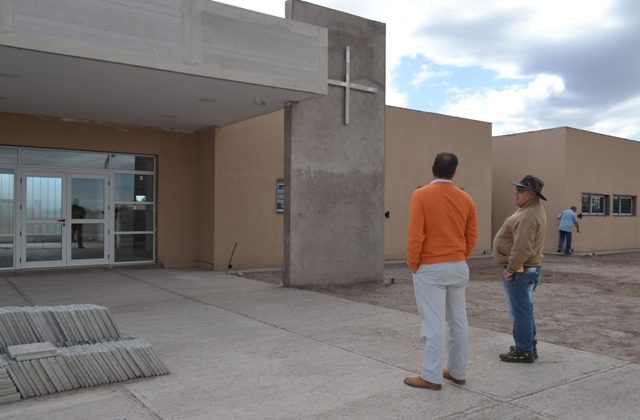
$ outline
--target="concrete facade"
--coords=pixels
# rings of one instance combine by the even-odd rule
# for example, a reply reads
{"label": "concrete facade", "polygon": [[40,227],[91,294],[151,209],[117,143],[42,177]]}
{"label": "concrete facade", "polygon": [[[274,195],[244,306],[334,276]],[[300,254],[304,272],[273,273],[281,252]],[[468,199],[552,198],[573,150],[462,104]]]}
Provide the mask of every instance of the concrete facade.
{"label": "concrete facade", "polygon": [[[640,190],[640,142],[566,127],[552,129],[511,135],[493,137],[493,202],[492,234],[495,235],[505,218],[515,211],[513,200],[513,186],[508,182],[518,181],[526,174],[536,175],[545,182],[543,191],[548,201],[543,203],[547,211],[547,231],[545,252],[555,252],[558,238],[558,225],[557,216],[560,211],[573,205],[584,215],[579,221],[580,234],[573,233],[574,252],[590,252],[640,249],[640,228],[635,207]],[[588,215],[582,208],[582,197],[584,193],[606,195],[608,203],[608,215]],[[613,214],[613,195],[633,196],[633,215],[621,216]]]}
{"label": "concrete facade", "polygon": [[100,0],[62,0],[54,2],[31,0],[3,0],[0,4],[0,59],[4,81],[11,90],[0,101],[0,111],[133,125],[159,127],[191,131],[222,125],[281,109],[285,102],[302,100],[326,94],[327,57],[325,28],[272,16],[207,0],[139,0],[135,2],[111,2]]}
{"label": "concrete facade", "polygon": [[[345,88],[331,86],[327,96],[295,104],[287,108],[285,120],[285,192],[287,199],[285,209],[284,284],[294,286],[381,280],[383,276],[384,228],[384,134],[385,78],[385,25],[380,23],[299,1],[287,1],[287,18],[329,28],[328,79],[343,81],[349,79],[345,75],[345,52],[348,46],[351,52],[350,78],[352,82],[376,88],[378,93],[352,91],[345,104]],[[349,112],[350,120],[345,124],[345,112]]]}

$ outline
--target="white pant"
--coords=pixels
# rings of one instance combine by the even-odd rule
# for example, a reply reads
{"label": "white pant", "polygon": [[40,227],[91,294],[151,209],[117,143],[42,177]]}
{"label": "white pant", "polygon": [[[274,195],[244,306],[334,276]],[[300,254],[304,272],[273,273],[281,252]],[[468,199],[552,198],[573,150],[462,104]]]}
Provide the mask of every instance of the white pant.
{"label": "white pant", "polygon": [[465,379],[467,374],[468,360],[468,324],[466,310],[465,288],[469,280],[469,272],[468,265],[464,262],[428,264],[420,266],[413,278],[417,306],[422,319],[421,335],[426,338],[423,367],[422,378],[430,382],[440,384],[442,380],[443,363],[445,336],[445,314],[449,330],[448,353],[448,370],[453,377],[460,379]]}

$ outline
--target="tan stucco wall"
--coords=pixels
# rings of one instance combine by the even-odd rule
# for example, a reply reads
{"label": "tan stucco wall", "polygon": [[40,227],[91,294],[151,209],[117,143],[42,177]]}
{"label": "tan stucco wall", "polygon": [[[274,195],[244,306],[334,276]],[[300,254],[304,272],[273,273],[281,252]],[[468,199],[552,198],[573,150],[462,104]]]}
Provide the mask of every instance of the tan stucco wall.
{"label": "tan stucco wall", "polygon": [[490,251],[491,225],[491,124],[489,123],[386,106],[385,210],[390,211],[390,218],[385,221],[385,259],[390,260],[404,260],[406,255],[406,233],[407,229],[409,200],[414,189],[431,181],[433,177],[431,167],[436,154],[443,151],[455,153],[459,159],[459,167],[453,181],[472,196],[476,203],[478,214],[479,235],[475,255]]}
{"label": "tan stucco wall", "polygon": [[[492,204],[492,238],[505,220],[509,216],[517,209],[515,202],[515,188],[510,182],[515,181],[520,181],[525,175],[530,174],[539,178],[544,182],[543,193],[548,201],[542,201],[547,213],[547,229],[545,245],[545,251],[549,251],[557,245],[557,228],[556,217],[559,212],[570,205],[565,199],[566,187],[566,157],[565,128],[556,129],[493,137],[492,146],[493,195]],[[579,206],[579,200],[575,205]]]}
{"label": "tan stucco wall", "polygon": [[[609,208],[611,214],[614,194],[640,196],[640,142],[574,129],[567,129],[567,201],[576,205],[581,212],[581,193],[592,193],[609,195]],[[640,223],[637,215],[632,217],[610,216],[584,216],[580,221],[581,233],[574,236],[574,248],[577,252],[588,251],[635,249],[640,248]]]}
{"label": "tan stucco wall", "polygon": [[215,265],[216,269],[226,269],[235,242],[237,246],[232,262],[233,269],[252,268],[277,267],[282,266],[283,246],[283,215],[275,212],[275,192],[276,180],[283,178],[284,112],[280,111],[216,129],[215,152]]}
{"label": "tan stucco wall", "polygon": [[196,181],[197,169],[197,154],[195,135],[145,128],[65,121],[59,119],[35,117],[16,114],[0,113],[0,144],[6,145],[102,151],[129,153],[152,154],[158,157],[157,180],[158,189],[157,206],[157,259],[167,267],[190,266],[195,264],[198,244],[197,235],[198,229],[197,218],[189,215],[189,209],[198,208],[198,190]]}
{"label": "tan stucco wall", "polygon": [[209,128],[196,133],[197,163],[197,184],[199,203],[197,215],[199,222],[198,233],[198,244],[196,257],[198,266],[205,268],[214,268],[214,262],[215,214],[215,128]]}

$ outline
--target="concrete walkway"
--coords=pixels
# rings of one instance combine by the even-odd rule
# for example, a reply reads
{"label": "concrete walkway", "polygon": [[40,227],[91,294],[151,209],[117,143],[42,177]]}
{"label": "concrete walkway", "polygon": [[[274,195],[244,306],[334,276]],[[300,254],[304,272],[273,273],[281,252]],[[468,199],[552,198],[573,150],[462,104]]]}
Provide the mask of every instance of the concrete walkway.
{"label": "concrete walkway", "polygon": [[108,306],[123,332],[149,341],[170,370],[170,375],[51,395],[0,405],[0,419],[323,419],[327,418],[380,419],[406,418],[535,419],[636,419],[640,417],[640,365],[545,343],[539,343],[540,359],[532,365],[502,364],[496,356],[511,344],[510,336],[476,328],[471,330],[470,373],[463,388],[446,381],[441,392],[415,389],[402,384],[403,377],[420,371],[423,343],[418,337],[420,321],[417,315],[350,301],[313,292],[289,289],[234,276],[196,270],[131,269],[127,270],[91,270],[69,273],[28,274],[0,279],[0,306],[93,303]]}

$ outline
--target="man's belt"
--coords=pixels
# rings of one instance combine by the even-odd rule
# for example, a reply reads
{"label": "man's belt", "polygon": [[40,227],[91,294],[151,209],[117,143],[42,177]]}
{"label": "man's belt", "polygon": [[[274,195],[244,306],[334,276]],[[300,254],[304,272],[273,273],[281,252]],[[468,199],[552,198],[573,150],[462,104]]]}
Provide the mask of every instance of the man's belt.
{"label": "man's belt", "polygon": [[[522,273],[524,272],[535,273],[539,271],[541,267],[539,266],[521,266],[517,271],[516,269],[516,273]],[[507,267],[508,266],[504,266],[505,270]]]}

